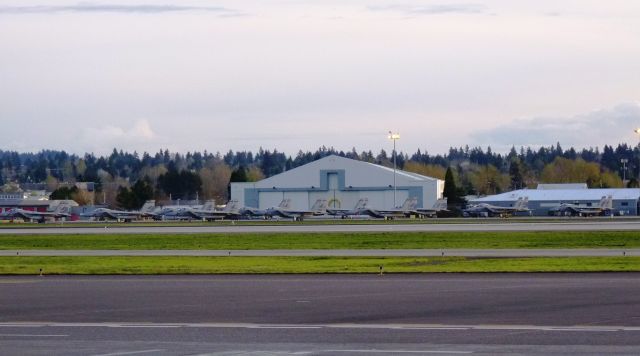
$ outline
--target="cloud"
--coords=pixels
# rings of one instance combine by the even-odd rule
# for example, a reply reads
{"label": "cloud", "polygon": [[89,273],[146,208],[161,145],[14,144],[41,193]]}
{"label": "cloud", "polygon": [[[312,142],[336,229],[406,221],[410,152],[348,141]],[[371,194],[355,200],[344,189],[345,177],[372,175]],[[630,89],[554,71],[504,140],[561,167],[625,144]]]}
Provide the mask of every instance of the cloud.
{"label": "cloud", "polygon": [[423,5],[399,5],[377,6],[368,6],[369,10],[376,11],[391,11],[400,12],[409,15],[431,15],[454,14],[477,14],[486,13],[487,7],[481,4],[467,4],[461,3],[459,4],[445,4]]}
{"label": "cloud", "polygon": [[605,144],[615,144],[625,142],[630,142],[635,145],[638,138],[634,136],[633,130],[640,125],[640,103],[624,103],[609,109],[605,109],[570,117],[541,117],[515,120],[498,127],[481,131],[470,136],[473,142],[483,146],[487,145],[500,149],[507,149],[513,146],[531,146],[535,147],[551,145],[557,142],[566,147],[572,146],[578,148],[601,146]]}
{"label": "cloud", "polygon": [[100,153],[109,152],[112,148],[133,147],[140,147],[146,149],[149,147],[155,148],[159,142],[160,137],[153,130],[148,120],[137,120],[132,127],[126,128],[110,125],[99,127],[91,127],[83,129],[80,136],[80,144],[86,152],[96,152]]}
{"label": "cloud", "polygon": [[198,11],[214,12],[218,13],[222,16],[236,16],[241,14],[238,11],[222,7],[210,6],[192,6],[170,5],[162,5],[134,4],[130,5],[116,4],[102,4],[80,3],[75,5],[45,6],[0,6],[0,14],[40,14],[63,13],[127,13],[148,14],[171,13],[177,12]]}

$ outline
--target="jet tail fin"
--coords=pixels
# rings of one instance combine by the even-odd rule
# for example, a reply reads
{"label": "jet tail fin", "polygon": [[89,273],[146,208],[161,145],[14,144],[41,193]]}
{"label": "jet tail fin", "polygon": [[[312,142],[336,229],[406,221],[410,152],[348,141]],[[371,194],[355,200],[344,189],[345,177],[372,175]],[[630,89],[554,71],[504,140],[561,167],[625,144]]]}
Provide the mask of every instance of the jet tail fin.
{"label": "jet tail fin", "polygon": [[282,200],[278,206],[279,208],[284,209],[290,209],[291,199],[286,198]]}
{"label": "jet tail fin", "polygon": [[150,213],[154,211],[155,207],[155,200],[149,200],[144,203],[145,204],[141,207],[140,212],[143,213]]}
{"label": "jet tail fin", "polygon": [[401,208],[401,210],[405,211],[414,210],[417,205],[417,198],[415,197],[410,197],[406,199]]}
{"label": "jet tail fin", "polygon": [[317,199],[315,203],[313,205],[310,210],[314,213],[321,213],[326,211],[328,205],[327,204],[327,200],[325,199]]}
{"label": "jet tail fin", "polygon": [[366,207],[368,203],[368,198],[361,198],[359,200],[354,208],[354,210],[362,209],[366,208]]}
{"label": "jet tail fin", "polygon": [[239,204],[237,200],[230,200],[227,204],[223,210],[225,212],[230,212],[235,211],[239,209]]}
{"label": "jet tail fin", "polygon": [[59,214],[70,214],[72,205],[71,205],[70,201],[66,200],[62,200],[57,206],[54,211],[54,213]]}
{"label": "jet tail fin", "polygon": [[599,203],[599,208],[604,209],[611,209],[613,208],[613,204],[612,200],[613,200],[611,195],[607,196],[602,196],[602,197]]}
{"label": "jet tail fin", "polygon": [[528,208],[528,196],[526,197],[519,197],[517,201],[516,200],[515,209],[518,210],[527,210]]}
{"label": "jet tail fin", "polygon": [[435,203],[433,207],[434,210],[438,211],[447,210],[448,205],[448,201],[447,198],[442,198],[444,199],[438,199]]}
{"label": "jet tail fin", "polygon": [[202,210],[207,212],[214,211],[215,209],[215,200],[207,200],[203,206],[202,205]]}

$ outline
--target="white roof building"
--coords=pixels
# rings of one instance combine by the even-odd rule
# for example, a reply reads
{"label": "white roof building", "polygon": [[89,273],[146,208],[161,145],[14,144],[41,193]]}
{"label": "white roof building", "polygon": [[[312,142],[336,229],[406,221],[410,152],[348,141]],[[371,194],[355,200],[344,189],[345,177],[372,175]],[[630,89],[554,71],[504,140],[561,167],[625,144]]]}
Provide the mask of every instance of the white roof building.
{"label": "white roof building", "polygon": [[504,201],[504,202],[515,201],[521,197],[528,197],[530,202],[535,201],[569,202],[578,201],[598,201],[604,196],[612,196],[613,200],[636,200],[640,199],[640,188],[605,188],[599,189],[559,189],[543,190],[523,189],[475,199],[470,202],[474,203]]}
{"label": "white roof building", "polygon": [[494,205],[507,206],[513,206],[515,202],[518,198],[528,198],[528,207],[533,215],[547,215],[550,209],[558,206],[563,203],[581,204],[587,206],[596,206],[599,201],[604,197],[612,196],[612,201],[613,209],[617,211],[622,215],[640,215],[640,188],[619,188],[581,189],[552,189],[548,190],[532,189],[523,189],[470,200],[471,204],[484,203],[489,203]]}
{"label": "white roof building", "polygon": [[552,183],[550,184],[538,184],[536,189],[541,190],[552,190],[573,189],[588,189],[588,187],[586,183]]}
{"label": "white roof building", "polygon": [[395,195],[394,191],[394,169],[374,164],[332,155],[257,182],[245,183],[231,183],[231,200],[237,200],[243,205],[262,209],[278,205],[284,199],[291,199],[291,209],[308,209],[318,199],[327,199],[330,207],[351,208],[362,198],[367,198],[370,207],[386,209],[401,205],[409,197],[418,197],[418,207],[431,207],[443,195],[444,181],[414,173],[399,170],[395,171]]}

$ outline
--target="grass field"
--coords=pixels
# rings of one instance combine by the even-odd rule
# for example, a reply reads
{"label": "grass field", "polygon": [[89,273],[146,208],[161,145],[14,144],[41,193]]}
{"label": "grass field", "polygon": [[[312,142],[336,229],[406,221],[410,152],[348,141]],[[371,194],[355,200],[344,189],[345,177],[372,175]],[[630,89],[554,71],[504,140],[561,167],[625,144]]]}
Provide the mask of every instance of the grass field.
{"label": "grass field", "polygon": [[0,274],[10,275],[19,274],[31,275],[38,274],[41,268],[45,275],[58,274],[181,274],[290,273],[379,273],[379,269],[382,265],[385,273],[463,272],[607,272],[640,271],[640,257],[578,257],[556,258],[493,258],[477,259],[457,257],[415,258],[356,258],[312,257],[0,257]]}
{"label": "grass field", "polygon": [[490,249],[511,248],[629,248],[640,247],[640,233],[632,231],[619,232],[601,231],[585,232],[391,232],[369,233],[289,233],[205,234],[167,234],[155,235],[149,234],[69,235],[0,235],[0,250],[55,249],[73,250],[78,249],[108,249],[118,250],[173,249],[196,250],[201,249],[224,250],[277,249],[413,249],[464,248]]}

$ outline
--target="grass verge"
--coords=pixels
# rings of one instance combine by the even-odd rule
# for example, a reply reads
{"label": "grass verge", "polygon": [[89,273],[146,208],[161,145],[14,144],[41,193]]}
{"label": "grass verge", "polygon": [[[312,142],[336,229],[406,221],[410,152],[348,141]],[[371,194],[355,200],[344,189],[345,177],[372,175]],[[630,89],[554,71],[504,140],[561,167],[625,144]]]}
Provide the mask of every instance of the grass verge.
{"label": "grass verge", "polygon": [[397,258],[286,257],[0,257],[0,274],[11,275],[29,275],[38,274],[41,268],[45,274],[66,274],[91,275],[114,274],[118,275],[139,274],[254,274],[313,273],[379,273],[379,266],[384,266],[385,273],[464,272],[623,272],[640,271],[640,257],[578,257],[556,258],[471,258],[456,257],[416,258],[403,257]]}
{"label": "grass verge", "polygon": [[110,234],[100,235],[94,234],[34,235],[0,235],[0,250],[55,249],[71,250],[86,249],[124,250],[132,249],[137,250],[157,249],[198,250],[204,249],[219,250],[295,249],[415,249],[468,248],[485,249],[518,248],[629,248],[640,247],[640,234],[635,231],[606,231],[546,232],[387,232],[365,233],[243,233],[221,234]]}

